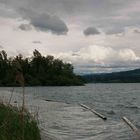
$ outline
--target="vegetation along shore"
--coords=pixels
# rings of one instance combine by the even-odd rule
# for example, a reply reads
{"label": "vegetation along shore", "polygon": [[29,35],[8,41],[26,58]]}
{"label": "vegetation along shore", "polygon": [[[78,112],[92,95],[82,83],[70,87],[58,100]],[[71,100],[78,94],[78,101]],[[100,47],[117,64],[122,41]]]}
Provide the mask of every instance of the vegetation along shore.
{"label": "vegetation along shore", "polygon": [[29,58],[25,58],[20,54],[14,57],[8,57],[6,52],[3,50],[1,51],[0,52],[0,86],[17,86],[19,85],[15,82],[15,76],[19,71],[23,74],[25,81],[25,86],[64,86],[79,85],[83,85],[84,83],[83,79],[79,76],[75,74],[74,74],[72,65],[68,63],[64,63],[63,61],[59,59],[55,59],[54,57],[49,55],[47,56],[42,56],[42,55],[38,50],[34,50],[33,55],[33,56]]}
{"label": "vegetation along shore", "polygon": [[24,112],[22,112],[22,110],[16,107],[14,107],[10,105],[6,105],[2,103],[0,103],[0,140],[41,140],[40,133],[40,131],[37,125],[37,124],[36,120],[32,117],[30,113],[24,110]]}

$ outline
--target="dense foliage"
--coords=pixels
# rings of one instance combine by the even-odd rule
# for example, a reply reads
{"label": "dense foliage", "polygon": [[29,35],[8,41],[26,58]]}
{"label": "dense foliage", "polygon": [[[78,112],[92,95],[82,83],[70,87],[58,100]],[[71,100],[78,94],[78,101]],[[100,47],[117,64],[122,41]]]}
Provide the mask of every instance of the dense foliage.
{"label": "dense foliage", "polygon": [[20,54],[15,57],[11,58],[9,58],[7,57],[7,53],[3,50],[1,51],[0,52],[0,86],[17,86],[16,81],[15,83],[15,78],[18,71],[22,72],[24,76],[25,80],[25,85],[28,86],[43,86],[54,85],[59,86],[66,85],[83,85],[83,81],[80,76],[75,75],[73,72],[73,67],[71,64],[67,63],[65,63],[61,60],[60,59],[56,59],[52,56],[42,56],[40,52],[38,50],[34,50],[33,55],[32,57],[28,58],[22,58],[24,57]]}
{"label": "dense foliage", "polygon": [[137,69],[133,70],[120,72],[106,73],[98,74],[94,74],[84,75],[83,78],[87,81],[85,82],[92,83],[140,83],[140,69]]}

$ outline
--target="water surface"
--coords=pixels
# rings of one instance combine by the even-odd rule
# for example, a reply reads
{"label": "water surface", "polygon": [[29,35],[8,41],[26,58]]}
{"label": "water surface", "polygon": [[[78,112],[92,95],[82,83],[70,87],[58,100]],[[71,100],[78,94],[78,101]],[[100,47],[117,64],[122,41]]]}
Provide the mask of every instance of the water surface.
{"label": "water surface", "polygon": [[[47,135],[44,135],[44,140],[52,139],[53,140],[113,140],[137,140],[137,137],[132,131],[122,120],[122,116],[126,116],[138,127],[140,127],[140,84],[88,84],[85,86],[57,87],[30,87],[26,88],[26,95],[30,95],[30,100],[25,99],[27,104],[31,104],[40,108],[39,111],[42,122],[42,128],[45,129]],[[108,120],[104,121],[89,111],[82,108],[78,103],[82,103],[90,107],[107,116]],[[5,94],[13,88],[0,88],[0,93],[4,92]],[[17,95],[21,95],[21,88],[15,88],[13,92]]]}

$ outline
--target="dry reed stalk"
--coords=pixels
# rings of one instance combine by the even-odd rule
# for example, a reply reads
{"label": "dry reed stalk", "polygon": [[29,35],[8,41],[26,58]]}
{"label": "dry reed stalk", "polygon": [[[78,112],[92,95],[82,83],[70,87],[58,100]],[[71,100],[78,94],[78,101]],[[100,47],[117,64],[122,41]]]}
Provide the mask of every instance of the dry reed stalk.
{"label": "dry reed stalk", "polygon": [[14,86],[11,92],[10,98],[8,103],[8,107],[10,104],[13,96],[14,90]]}
{"label": "dry reed stalk", "polygon": [[20,72],[16,75],[16,80],[20,85],[21,86],[23,91],[22,90],[23,95],[22,102],[22,111],[24,111],[25,101],[25,82],[23,74]]}
{"label": "dry reed stalk", "polygon": [[18,72],[17,76],[16,74],[16,80],[20,85],[22,88],[22,95],[23,95],[22,99],[22,103],[21,116],[21,120],[23,129],[21,130],[23,130],[22,135],[22,139],[24,140],[24,118],[25,104],[25,82],[23,74],[21,72]]}

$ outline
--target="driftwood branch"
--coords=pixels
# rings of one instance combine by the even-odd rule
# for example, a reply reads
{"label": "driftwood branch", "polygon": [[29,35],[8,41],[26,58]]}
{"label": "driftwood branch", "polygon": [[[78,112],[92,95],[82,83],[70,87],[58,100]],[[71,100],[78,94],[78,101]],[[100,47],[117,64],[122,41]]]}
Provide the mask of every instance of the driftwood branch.
{"label": "driftwood branch", "polygon": [[80,104],[80,106],[86,109],[87,109],[99,117],[104,120],[108,120],[106,119],[108,118],[94,110],[83,104]]}
{"label": "driftwood branch", "polygon": [[140,130],[129,120],[125,117],[122,118],[125,123],[134,131],[139,138],[140,140]]}

